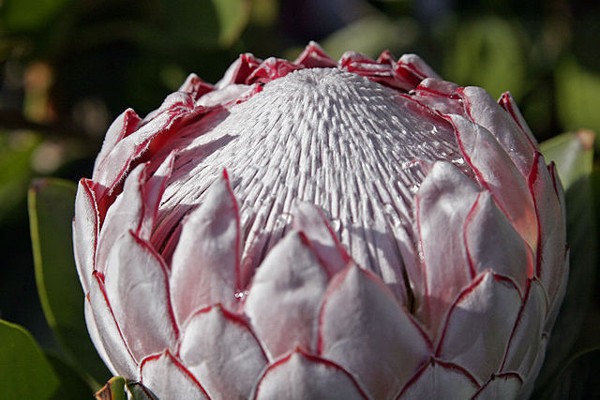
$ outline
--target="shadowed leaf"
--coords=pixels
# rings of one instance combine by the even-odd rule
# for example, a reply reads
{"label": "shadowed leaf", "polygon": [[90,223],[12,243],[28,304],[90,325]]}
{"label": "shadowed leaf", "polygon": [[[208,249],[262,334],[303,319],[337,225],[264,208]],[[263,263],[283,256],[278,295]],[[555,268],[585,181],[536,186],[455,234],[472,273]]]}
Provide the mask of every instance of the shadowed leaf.
{"label": "shadowed leaf", "polygon": [[10,30],[19,32],[23,31],[34,30],[44,27],[48,20],[56,16],[71,0],[6,0],[0,7],[3,7],[2,20],[5,27]]}
{"label": "shadowed leaf", "polygon": [[84,297],[77,274],[72,249],[72,230],[71,225],[74,212],[74,203],[76,190],[75,185],[70,182],[54,179],[40,179],[33,182],[29,192],[29,202],[30,224],[34,256],[36,281],[43,310],[47,320],[69,361],[81,368],[100,381],[105,381],[109,374],[96,352],[89,337],[85,323],[83,305]]}
{"label": "shadowed leaf", "polygon": [[162,1],[164,13],[167,19],[167,34],[172,35],[172,39],[180,44],[198,46],[207,48],[226,47],[231,45],[239,36],[249,20],[250,12],[250,4],[248,0],[216,0],[206,1],[184,0],[166,1]]}
{"label": "shadowed leaf", "polygon": [[0,320],[0,392],[3,399],[44,399],[51,398],[59,388],[59,379],[52,367],[31,335],[20,326]]}
{"label": "shadowed leaf", "polygon": [[51,354],[46,354],[46,357],[52,366],[60,381],[60,387],[58,393],[53,397],[57,399],[81,399],[92,398],[93,390],[83,377],[81,372],[76,370],[59,358]]}

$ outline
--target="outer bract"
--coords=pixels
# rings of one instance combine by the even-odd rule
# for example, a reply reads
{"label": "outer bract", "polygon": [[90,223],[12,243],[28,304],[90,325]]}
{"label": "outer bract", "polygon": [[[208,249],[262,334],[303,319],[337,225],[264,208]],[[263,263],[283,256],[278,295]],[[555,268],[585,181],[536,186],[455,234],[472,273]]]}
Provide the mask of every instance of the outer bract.
{"label": "outer bract", "polygon": [[74,224],[75,253],[85,297],[87,325],[96,347],[113,373],[143,384],[161,399],[315,399],[319,398],[362,399],[507,399],[528,397],[544,358],[545,347],[563,296],[567,273],[563,197],[554,167],[546,165],[527,126],[508,92],[497,103],[480,87],[461,87],[442,80],[416,55],[404,55],[397,61],[386,51],[376,60],[348,52],[336,63],[312,42],[295,62],[241,55],[214,87],[193,75],[155,111],[143,119],[128,109],[110,126],[91,179],[80,180]]}

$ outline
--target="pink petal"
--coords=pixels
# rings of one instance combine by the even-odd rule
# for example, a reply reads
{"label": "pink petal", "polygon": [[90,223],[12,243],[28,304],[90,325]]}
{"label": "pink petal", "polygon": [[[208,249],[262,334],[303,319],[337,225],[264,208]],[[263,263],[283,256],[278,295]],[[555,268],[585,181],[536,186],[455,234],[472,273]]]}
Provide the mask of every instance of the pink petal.
{"label": "pink petal", "polygon": [[557,289],[555,294],[554,301],[550,301],[544,327],[544,331],[546,334],[550,334],[561,310],[562,302],[566,293],[567,288],[570,265],[569,257],[569,253],[565,254],[564,265],[564,273],[565,275]]}
{"label": "pink petal", "polygon": [[213,86],[205,82],[199,77],[193,73],[188,76],[184,82],[180,87],[178,91],[188,93],[192,95],[195,100],[208,93],[214,90]]}
{"label": "pink petal", "polygon": [[256,338],[244,321],[220,307],[209,307],[198,312],[189,319],[182,337],[179,353],[183,363],[188,369],[203,385],[207,392],[212,398],[233,399],[239,399],[246,398],[251,392],[261,373],[267,364],[267,360]]}
{"label": "pink petal", "polygon": [[534,162],[534,157],[537,151],[535,146],[514,120],[511,115],[503,110],[484,89],[477,87],[466,87],[459,91],[468,115],[473,122],[488,130],[498,141],[508,154],[523,176],[528,176]]}
{"label": "pink petal", "polygon": [[219,108],[234,105],[250,97],[258,92],[261,87],[259,84],[248,85],[242,84],[232,84],[208,93],[199,98],[196,102],[196,106],[203,107],[207,109],[216,109],[215,113],[227,113],[223,110],[219,110]]}
{"label": "pink petal", "polygon": [[258,384],[253,399],[257,400],[268,399],[341,399],[347,400],[354,399],[368,399],[354,380],[344,369],[332,362],[313,356],[308,355],[298,350],[279,360],[268,368]]}
{"label": "pink petal", "polygon": [[106,267],[106,261],[113,244],[118,237],[124,233],[131,230],[143,239],[148,241],[153,230],[160,199],[164,191],[166,181],[171,174],[172,168],[172,156],[170,156],[162,164],[153,176],[148,177],[149,164],[143,164],[136,167],[129,175],[125,183],[123,192],[107,211],[99,236],[96,263],[96,269],[103,274]]}
{"label": "pink petal", "polygon": [[255,57],[250,53],[240,54],[237,60],[232,63],[225,73],[223,77],[215,86],[216,89],[220,90],[232,84],[245,84],[247,78],[260,64],[262,60]]}
{"label": "pink petal", "polygon": [[107,259],[112,247],[118,237],[129,231],[136,231],[140,224],[143,213],[143,201],[141,193],[143,185],[146,179],[146,165],[139,165],[131,172],[126,181],[123,192],[108,210],[102,222],[102,226],[99,234],[95,267],[100,273],[104,274],[107,266]]}
{"label": "pink petal", "polygon": [[136,130],[118,142],[106,157],[96,165],[92,179],[101,187],[105,188],[105,192],[109,195],[113,195],[123,178],[127,174],[134,168],[136,163],[150,148],[159,144],[163,136],[172,134],[179,125],[187,119],[205,111],[202,107],[195,108],[192,95],[182,92],[175,92],[166,98],[160,108],[146,117]]}
{"label": "pink petal", "polygon": [[373,398],[388,398],[397,393],[423,362],[428,359],[431,352],[427,338],[392,294],[378,277],[351,264],[331,281],[323,304],[319,321],[319,351],[322,356],[335,362],[350,372]]}
{"label": "pink petal", "polygon": [[426,78],[420,82],[420,83],[411,95],[413,99],[444,115],[449,114],[456,114],[463,115],[464,111],[464,108],[458,100],[457,102],[457,90],[460,88],[456,84],[438,79],[432,78]]}
{"label": "pink petal", "polygon": [[[378,251],[382,251],[388,255],[378,258],[378,262],[374,267],[379,267],[379,271],[372,270],[380,275],[388,287],[394,294],[400,303],[409,307],[414,300],[413,296],[417,293],[422,294],[425,292],[420,258],[418,253],[415,249],[414,239],[410,228],[394,222],[392,225],[388,224],[385,228],[380,231],[385,233],[376,239],[379,247]],[[396,263],[390,262],[395,259],[390,257],[389,254],[395,254]]]}
{"label": "pink petal", "polygon": [[523,378],[527,379],[530,371],[541,348],[543,329],[547,307],[546,302],[546,295],[543,288],[537,280],[533,280],[530,284],[525,301],[510,341],[507,354],[502,367],[502,371],[507,372],[518,372]]}
{"label": "pink petal", "polygon": [[73,221],[73,245],[76,264],[81,284],[85,294],[89,291],[89,283],[94,267],[96,251],[98,241],[99,221],[99,214],[94,192],[92,189],[93,182],[87,179],[81,179],[78,186],[75,204],[75,217]]}
{"label": "pink petal", "polygon": [[255,273],[244,308],[258,337],[264,345],[271,359],[289,351],[299,345],[307,349],[314,349],[316,344],[316,329],[319,306],[327,285],[327,274],[317,257],[309,242],[302,233],[292,231],[271,250]]}
{"label": "pink petal", "polygon": [[414,376],[404,388],[397,398],[399,400],[408,400],[412,399],[416,400],[429,399],[459,400],[470,399],[473,394],[476,393],[479,387],[475,379],[466,371],[458,366],[432,359],[429,363],[425,364]]}
{"label": "pink petal", "polygon": [[379,63],[388,65],[393,66],[396,64],[396,58],[390,51],[386,49],[381,52],[376,61]]}
{"label": "pink petal", "polygon": [[511,400],[519,398],[518,395],[523,383],[522,379],[516,374],[503,374],[493,376],[472,399],[476,400]]}
{"label": "pink petal", "polygon": [[[570,275],[570,252],[566,245],[562,267],[562,271],[559,266],[556,270],[551,272],[545,269],[553,268],[550,262],[547,267],[543,267],[541,273],[547,280],[556,279],[560,279],[561,283],[554,287],[555,290],[554,301],[550,301],[550,306],[548,309],[544,331],[547,335],[552,329],[560,311],[567,288],[569,273]],[[561,223],[566,227],[565,215],[566,217],[566,210],[564,190],[560,181],[557,170],[553,162],[547,167],[550,173],[554,188],[557,194],[562,216]],[[542,250],[542,261],[546,251],[551,251],[551,246],[543,241]],[[542,229],[547,222],[540,220],[546,216],[538,212]],[[548,289],[552,290],[552,284],[545,288],[548,295]],[[560,253],[560,246],[554,250]],[[553,278],[548,275],[554,275]]]}
{"label": "pink petal", "polygon": [[363,54],[353,51],[347,51],[343,53],[338,62],[338,67],[349,72],[353,72],[360,71],[362,67],[372,71],[389,71],[389,65],[383,65],[379,63],[371,58]]}
{"label": "pink petal", "polygon": [[390,65],[382,64],[363,54],[351,51],[346,51],[341,57],[338,63],[339,68],[343,70],[363,76],[370,77],[392,77],[392,70]]}
{"label": "pink petal", "polygon": [[266,83],[285,76],[294,70],[303,69],[299,66],[286,60],[270,57],[262,62],[246,79],[245,84],[252,84],[257,82]]}
{"label": "pink petal", "polygon": [[562,210],[561,200],[555,188],[553,180],[545,164],[544,158],[538,155],[535,165],[529,178],[529,184],[534,198],[535,208],[539,223],[539,238],[537,250],[537,264],[536,271],[552,302],[550,309],[556,304],[562,303],[562,296],[558,296],[560,287],[566,279],[565,256],[567,250],[565,245],[566,241],[566,224]]}
{"label": "pink petal", "polygon": [[141,118],[131,109],[127,109],[113,121],[107,132],[101,149],[95,162],[94,172],[105,166],[111,167],[107,164],[106,160],[118,142],[128,136],[138,128]]}
{"label": "pink petal", "polygon": [[547,336],[543,335],[539,351],[527,378],[524,383],[517,398],[522,399],[529,399],[534,389],[535,383],[544,362],[548,340]]}
{"label": "pink petal", "polygon": [[330,57],[326,53],[316,42],[310,41],[309,43],[300,55],[296,59],[294,63],[308,68],[327,67],[336,67],[337,63]]}
{"label": "pink petal", "polygon": [[381,63],[370,58],[362,54],[354,52],[346,52],[341,57],[338,64],[340,68],[351,73],[354,73],[365,77],[375,82],[394,88],[404,90],[408,90],[412,89],[412,86],[408,86],[403,80],[398,80],[393,68],[395,64],[385,63]]}
{"label": "pink petal", "polygon": [[468,177],[463,174],[453,165],[447,162],[436,162],[422,184],[415,197],[415,208],[416,220],[423,260],[423,278],[425,282],[425,293],[416,293],[417,303],[422,305],[423,318],[428,324],[432,333],[436,336],[444,314],[461,290],[470,284],[475,272],[470,269],[464,242],[464,231],[467,218],[478,196],[479,190]]}
{"label": "pink petal", "polygon": [[533,255],[530,249],[506,217],[497,207],[489,192],[482,192],[478,198],[465,226],[465,240],[470,261],[477,272],[481,272],[488,268],[497,273],[514,279],[522,293],[524,293],[527,278],[533,277],[534,265]]}
{"label": "pink petal", "polygon": [[533,147],[537,148],[538,143],[521,113],[513,98],[509,92],[504,92],[498,101],[499,105],[508,113],[519,127],[522,132],[526,137]]}
{"label": "pink petal", "polygon": [[463,291],[450,311],[437,352],[439,358],[462,366],[481,382],[485,381],[494,373],[498,371],[505,356],[508,344],[522,304],[518,291],[513,282],[495,275],[491,270],[487,270],[476,278],[471,286]]}
{"label": "pink petal", "polygon": [[170,304],[166,268],[160,256],[151,248],[149,244],[130,232],[118,238],[114,245],[109,257],[105,280],[105,286],[107,298],[111,305],[112,311],[127,344],[136,360],[140,361],[148,355],[161,352],[165,349],[174,348],[178,333],[178,329],[175,323]]}
{"label": "pink petal", "polygon": [[408,307],[409,301],[409,284],[406,278],[406,270],[411,267],[415,270],[417,255],[415,251],[413,239],[407,236],[414,232],[406,232],[412,228],[407,221],[402,221],[396,212],[396,208],[390,202],[382,205],[372,207],[365,207],[363,212],[366,216],[362,233],[349,223],[344,227],[346,231],[352,231],[353,235],[347,242],[352,250],[355,262],[377,275],[386,285],[401,304]]}
{"label": "pink petal", "polygon": [[[119,371],[115,367],[112,362],[104,346],[104,344],[100,336],[99,330],[94,317],[91,303],[90,302],[90,297],[86,296],[84,300],[84,315],[88,332],[93,343],[100,357],[105,364],[114,376],[120,375]],[[134,370],[134,366],[132,364],[132,370]]]}
{"label": "pink petal", "polygon": [[322,211],[312,204],[304,202],[300,202],[296,206],[294,213],[293,211],[295,228],[305,233],[307,238],[310,242],[312,248],[331,276],[345,268],[351,258],[344,247],[342,246]]}
{"label": "pink petal", "polygon": [[149,240],[154,230],[157,214],[161,198],[164,192],[168,180],[173,172],[174,156],[172,152],[159,166],[157,170],[147,180],[140,188],[141,206],[142,204],[141,217],[135,233],[144,240]]}
{"label": "pink petal", "polygon": [[92,317],[95,324],[87,323],[91,333],[97,330],[92,337],[100,338],[105,354],[99,353],[103,358],[106,357],[110,362],[106,364],[111,366],[111,371],[128,379],[139,380],[138,365],[126,344],[119,326],[118,326],[105,293],[104,285],[98,274],[94,272],[90,284],[90,288],[89,299],[91,312],[85,317],[88,322]]}
{"label": "pink petal", "polygon": [[[448,120],[453,124],[458,142],[466,162],[472,167],[480,183],[491,192],[499,206],[532,249],[536,249],[538,232],[533,200],[523,176],[494,136],[485,128],[470,121],[466,118],[458,115],[447,115]],[[508,186],[512,190],[505,190]]]}
{"label": "pink petal", "polygon": [[152,391],[160,400],[179,399],[211,399],[201,385],[181,363],[167,350],[163,353],[148,357],[141,363],[141,383]]}
{"label": "pink petal", "polygon": [[397,79],[400,81],[406,82],[406,86],[410,89],[413,89],[418,86],[421,81],[427,78],[432,78],[441,79],[437,73],[416,54],[403,54],[396,64],[394,71]]}
{"label": "pink petal", "polygon": [[238,208],[236,200],[231,190],[228,178],[224,171],[223,178],[215,181],[207,191],[199,207],[191,213],[183,223],[183,229],[172,259],[170,284],[173,304],[177,320],[181,325],[196,310],[219,302],[229,309],[234,309],[236,301],[235,293],[239,286],[240,234]]}

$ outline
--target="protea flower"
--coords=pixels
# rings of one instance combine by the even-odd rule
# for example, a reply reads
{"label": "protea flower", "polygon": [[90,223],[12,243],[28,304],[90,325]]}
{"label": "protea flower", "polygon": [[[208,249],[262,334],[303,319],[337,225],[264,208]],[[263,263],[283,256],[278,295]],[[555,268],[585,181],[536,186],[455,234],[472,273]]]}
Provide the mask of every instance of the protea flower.
{"label": "protea flower", "polygon": [[554,166],[547,166],[525,122],[508,92],[496,103],[481,87],[460,87],[442,80],[416,55],[404,55],[397,61],[386,51],[376,61],[356,53],[345,53],[337,63],[312,42],[294,62],[272,58],[261,60],[249,54],[241,55],[214,87],[193,75],[155,111],[143,119],[128,109],[110,126],[91,179],[80,180],[74,224],[76,258],[84,291],[88,330],[103,360],[113,373],[138,382],[161,399],[309,398],[446,399],[527,397],[545,356],[545,347],[563,296],[567,273],[563,196]]}

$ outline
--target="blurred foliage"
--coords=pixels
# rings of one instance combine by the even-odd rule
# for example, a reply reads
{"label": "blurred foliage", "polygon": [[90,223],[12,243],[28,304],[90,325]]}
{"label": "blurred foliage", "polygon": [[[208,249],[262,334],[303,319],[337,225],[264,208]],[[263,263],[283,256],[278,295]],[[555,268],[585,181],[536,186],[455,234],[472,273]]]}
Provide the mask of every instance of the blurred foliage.
{"label": "blurred foliage", "polygon": [[[45,311],[54,327],[78,323],[52,305],[55,286],[52,275],[45,277],[38,258],[38,285],[48,290],[40,290],[41,302],[35,296],[33,257],[27,227],[27,188],[32,178],[53,176],[73,181],[89,175],[109,122],[129,106],[142,116],[158,106],[169,92],[176,90],[191,71],[209,82],[216,82],[240,52],[251,52],[262,58],[272,56],[294,58],[309,40],[317,40],[334,58],[351,49],[374,57],[386,47],[397,56],[410,51],[420,55],[445,78],[463,85],[482,85],[496,98],[506,89],[512,93],[539,141],[553,138],[562,132],[585,130],[600,132],[600,54],[597,43],[600,36],[600,4],[593,0],[513,1],[383,0],[1,0],[0,5],[0,254],[0,317],[24,325],[46,349],[63,355],[70,334],[60,328],[56,341],[42,316]],[[54,369],[49,385],[68,376],[69,366],[53,356],[46,356],[46,367]],[[567,196],[580,200],[590,191],[597,197],[600,186],[595,171],[590,182]],[[20,345],[29,346],[29,338],[10,325],[2,334],[18,336]],[[559,148],[575,143],[563,137],[551,143]],[[584,230],[576,233],[592,241],[591,246],[596,246],[595,238]],[[582,368],[575,360],[566,375]],[[597,269],[597,260],[588,261],[590,271]],[[597,360],[597,353],[591,353],[583,361]],[[60,190],[52,195],[67,196]],[[39,353],[35,346],[27,350]],[[599,214],[594,204],[591,212]]]}
{"label": "blurred foliage", "polygon": [[[526,90],[526,65],[523,61],[526,55],[525,40],[524,34],[515,22],[495,16],[486,16],[463,22],[458,25],[452,51],[446,54],[445,68],[448,75],[453,77],[453,81],[477,85],[485,88],[496,98],[507,89],[516,99],[520,99]],[[477,63],[472,61],[477,58]]]}
{"label": "blurred foliage", "polygon": [[[0,320],[0,358],[2,362],[0,366],[0,391],[4,398],[15,399],[41,399],[50,398],[59,388],[60,382],[55,372],[39,347],[28,332],[19,326]],[[28,374],[23,374],[22,371],[28,371]]]}
{"label": "blurred foliage", "polygon": [[36,280],[38,292],[45,317],[55,335],[61,351],[61,356],[81,371],[85,371],[90,375],[89,382],[97,387],[97,382],[104,382],[111,376],[103,364],[89,338],[84,319],[83,291],[81,287],[72,253],[72,223],[76,191],[76,186],[72,182],[55,179],[46,178],[34,180],[29,191],[28,201]]}

